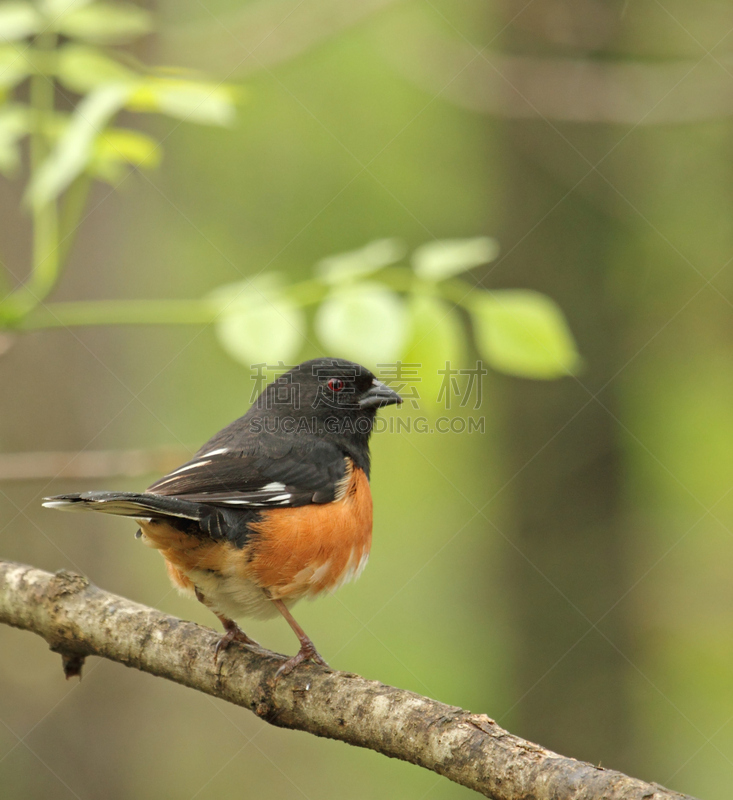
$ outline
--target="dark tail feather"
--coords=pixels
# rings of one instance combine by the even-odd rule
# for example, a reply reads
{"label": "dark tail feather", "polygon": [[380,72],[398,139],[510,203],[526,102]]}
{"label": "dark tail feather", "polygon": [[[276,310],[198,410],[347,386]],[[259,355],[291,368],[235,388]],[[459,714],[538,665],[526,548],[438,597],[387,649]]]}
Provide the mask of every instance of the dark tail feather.
{"label": "dark tail feather", "polygon": [[[252,521],[252,510],[228,509],[221,509],[201,503],[148,493],[143,494],[119,492],[86,492],[79,494],[69,494],[45,498],[43,503],[45,507],[69,511],[93,511],[143,520],[167,519],[174,518],[195,521],[202,532],[216,540],[229,540],[242,547],[251,534],[248,523]],[[185,525],[188,532],[191,525]]]}
{"label": "dark tail feather", "polygon": [[87,493],[62,495],[44,498],[44,507],[72,511],[93,511],[115,515],[139,518],[154,518],[175,517],[200,521],[202,514],[202,506],[198,503],[158,495],[117,492],[85,492]]}

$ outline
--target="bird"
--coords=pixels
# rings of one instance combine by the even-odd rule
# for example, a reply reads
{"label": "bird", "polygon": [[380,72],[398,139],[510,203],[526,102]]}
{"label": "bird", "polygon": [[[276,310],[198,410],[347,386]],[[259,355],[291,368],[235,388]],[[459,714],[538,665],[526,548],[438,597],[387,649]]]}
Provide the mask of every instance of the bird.
{"label": "bird", "polygon": [[190,460],[156,481],[144,493],[93,491],[43,498],[44,507],[72,511],[91,511],[133,518],[139,527],[137,536],[162,554],[172,585],[206,605],[219,619],[225,630],[215,647],[214,663],[233,640],[257,650],[264,650],[240,628],[235,619],[283,616],[299,639],[300,651],[281,665],[276,676],[288,674],[305,660],[329,667],[289,610],[301,598],[312,598],[358,577],[367,563],[372,539],[372,507],[369,441],[378,408],[403,402],[401,396],[362,365],[339,358],[316,358],[289,369],[265,387],[248,412],[211,437]]}

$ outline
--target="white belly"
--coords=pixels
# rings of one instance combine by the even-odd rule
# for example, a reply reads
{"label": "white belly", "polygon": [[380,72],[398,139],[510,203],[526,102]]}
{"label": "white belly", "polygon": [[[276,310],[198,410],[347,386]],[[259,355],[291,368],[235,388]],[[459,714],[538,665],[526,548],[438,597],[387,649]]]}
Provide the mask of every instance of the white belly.
{"label": "white belly", "polygon": [[188,575],[206,599],[206,604],[221,615],[232,619],[243,618],[267,619],[278,615],[278,610],[262,589],[251,581],[243,579],[240,575],[227,575],[206,570],[192,570]]}

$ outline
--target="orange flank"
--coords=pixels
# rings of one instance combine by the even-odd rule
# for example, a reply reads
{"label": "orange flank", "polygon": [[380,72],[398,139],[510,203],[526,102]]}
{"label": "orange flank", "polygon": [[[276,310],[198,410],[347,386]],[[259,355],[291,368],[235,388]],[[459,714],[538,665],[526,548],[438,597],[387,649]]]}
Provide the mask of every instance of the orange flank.
{"label": "orange flank", "polygon": [[194,584],[187,575],[194,569],[212,570],[218,572],[223,566],[225,552],[212,539],[187,534],[160,520],[141,521],[141,529],[146,544],[159,550],[164,558],[169,576],[174,586],[189,593],[194,594]]}
{"label": "orange flank", "polygon": [[262,521],[251,526],[255,533],[245,575],[259,585],[267,588],[269,596],[274,599],[294,600],[308,595],[314,596],[325,590],[333,590],[343,583],[357,577],[365,565],[370,551],[372,527],[372,501],[368,479],[363,471],[350,465],[344,488],[337,499],[332,503],[266,511]]}

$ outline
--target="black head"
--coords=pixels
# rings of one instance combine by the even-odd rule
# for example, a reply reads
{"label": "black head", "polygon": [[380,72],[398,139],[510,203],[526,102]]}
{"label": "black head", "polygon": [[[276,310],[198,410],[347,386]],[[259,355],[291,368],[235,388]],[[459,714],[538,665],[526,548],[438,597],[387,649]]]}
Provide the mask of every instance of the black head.
{"label": "black head", "polygon": [[309,436],[334,442],[344,451],[352,455],[361,466],[368,470],[368,443],[377,409],[381,407],[402,402],[401,397],[374,376],[372,372],[357,363],[335,358],[320,358],[307,361],[284,373],[267,386],[244,418],[251,428],[269,434],[286,446],[292,436]]}
{"label": "black head", "polygon": [[366,368],[354,362],[336,358],[318,358],[303,363],[284,373],[267,386],[255,403],[256,408],[297,416],[314,416],[320,418],[338,417],[373,418],[379,407],[402,402],[401,396],[381,382]]}

